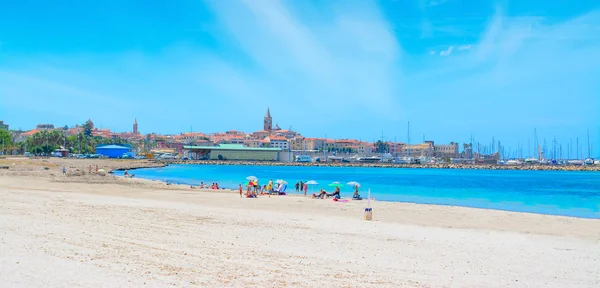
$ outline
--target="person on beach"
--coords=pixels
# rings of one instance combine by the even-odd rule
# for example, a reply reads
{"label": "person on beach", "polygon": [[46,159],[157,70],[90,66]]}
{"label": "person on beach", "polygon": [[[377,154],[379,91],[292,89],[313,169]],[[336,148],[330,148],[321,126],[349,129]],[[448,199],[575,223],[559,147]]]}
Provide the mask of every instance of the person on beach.
{"label": "person on beach", "polygon": [[272,179],[268,182],[267,186],[267,190],[269,194],[273,192],[273,181]]}
{"label": "person on beach", "polygon": [[98,165],[96,165],[95,169],[95,173],[98,174]]}
{"label": "person on beach", "polygon": [[89,165],[89,174],[92,174],[92,165]]}
{"label": "person on beach", "polygon": [[359,194],[359,191],[358,186],[355,186],[355,191],[352,198],[355,200],[362,200],[362,198]]}
{"label": "person on beach", "polygon": [[63,175],[67,176],[66,175],[66,169],[64,165],[62,168],[62,171]]}
{"label": "person on beach", "polygon": [[328,196],[335,197],[333,198],[340,199],[341,197],[340,192],[340,188],[338,187],[336,187],[334,192],[332,194],[326,195]]}
{"label": "person on beach", "polygon": [[295,187],[296,192],[299,192],[299,186],[300,188],[299,183],[300,182],[296,182]]}
{"label": "person on beach", "polygon": [[125,170],[124,175],[126,177],[129,175],[128,170]]}
{"label": "person on beach", "polygon": [[304,184],[303,181],[300,181],[299,187],[300,189],[300,191],[301,193],[304,188]]}
{"label": "person on beach", "polygon": [[254,192],[255,193],[259,193],[259,188],[260,186],[258,180],[256,180],[253,182]]}
{"label": "person on beach", "polygon": [[303,186],[304,190],[304,196],[308,195],[307,194],[308,188],[308,184],[304,184],[304,188]]}
{"label": "person on beach", "polygon": [[240,198],[243,198],[242,193],[243,195],[243,191],[242,184],[239,184],[238,190],[239,189]]}
{"label": "person on beach", "polygon": [[313,193],[312,198],[320,198],[322,199],[326,197],[327,196],[328,196],[327,192],[323,189],[321,189],[319,194]]}

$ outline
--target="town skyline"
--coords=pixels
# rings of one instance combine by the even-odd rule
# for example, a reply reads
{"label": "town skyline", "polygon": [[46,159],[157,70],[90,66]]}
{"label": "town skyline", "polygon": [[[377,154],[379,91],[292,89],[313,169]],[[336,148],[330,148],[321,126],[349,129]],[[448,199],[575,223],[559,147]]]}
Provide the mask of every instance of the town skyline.
{"label": "town skyline", "polygon": [[[535,129],[533,136],[514,145],[498,138],[486,139],[479,139],[471,135],[467,141],[453,141],[443,142],[436,139],[423,137],[419,139],[418,135],[410,140],[408,135],[404,138],[395,137],[391,139],[383,134],[379,139],[366,139],[346,137],[336,138],[326,136],[322,137],[304,134],[300,131],[281,128],[267,107],[262,123],[262,129],[256,129],[252,131],[241,131],[233,129],[222,131],[183,131],[179,133],[168,134],[139,132],[138,118],[134,118],[130,131],[116,131],[94,124],[92,119],[88,119],[92,125],[92,135],[108,138],[117,137],[132,141],[142,141],[151,135],[153,140],[162,137],[179,145],[174,145],[180,148],[186,144],[201,142],[208,146],[222,144],[240,144],[251,147],[273,147],[285,150],[320,150],[324,147],[333,148],[349,153],[370,154],[381,149],[376,148],[376,142],[388,143],[384,151],[398,153],[399,150],[418,150],[417,154],[429,149],[434,150],[434,145],[439,149],[452,149],[451,155],[458,155],[467,149],[467,145],[471,145],[472,151],[482,155],[504,154],[503,158],[537,158],[539,154],[538,148],[543,151],[544,158],[585,158],[589,156],[600,159],[600,154],[595,148],[593,142],[589,143],[586,135],[569,139],[568,142],[558,141],[554,138],[547,139]],[[70,136],[83,132],[85,124],[65,125],[56,125],[49,123],[37,124],[35,129],[19,131],[16,139],[20,142],[38,132],[53,130],[63,130]],[[449,147],[456,144],[456,148]],[[5,125],[4,120],[0,123]]]}

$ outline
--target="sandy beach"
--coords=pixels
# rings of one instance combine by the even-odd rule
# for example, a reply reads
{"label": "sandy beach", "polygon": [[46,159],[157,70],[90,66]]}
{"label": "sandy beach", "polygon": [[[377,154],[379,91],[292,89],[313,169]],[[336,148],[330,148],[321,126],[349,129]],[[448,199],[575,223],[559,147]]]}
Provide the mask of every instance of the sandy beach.
{"label": "sandy beach", "polygon": [[[106,170],[144,165],[136,161],[8,158],[0,160],[0,165],[9,167],[0,171],[0,282],[5,287],[424,287],[600,287],[600,220],[552,216],[466,208],[373,201],[374,221],[363,221],[364,202],[337,203],[330,200],[318,200],[295,196],[278,196],[247,199],[232,191],[214,192],[144,180],[92,175],[87,172],[90,164]],[[67,166],[67,175],[63,176],[60,169]]]}

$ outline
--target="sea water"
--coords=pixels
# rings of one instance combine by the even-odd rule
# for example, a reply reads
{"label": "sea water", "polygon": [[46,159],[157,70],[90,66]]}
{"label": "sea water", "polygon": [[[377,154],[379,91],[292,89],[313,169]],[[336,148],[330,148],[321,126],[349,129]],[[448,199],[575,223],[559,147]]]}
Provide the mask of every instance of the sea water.
{"label": "sea water", "polygon": [[[309,194],[324,189],[333,193],[333,188],[327,185],[335,181],[342,183],[356,181],[361,184],[360,195],[366,197],[367,189],[371,190],[372,197],[379,201],[389,201],[458,206],[590,218],[600,218],[600,172],[489,170],[419,169],[412,169],[337,167],[250,166],[222,165],[171,165],[163,168],[152,168],[130,171],[136,177],[192,185],[218,183],[221,188],[237,188],[239,184],[245,185],[247,176],[255,176],[260,179],[261,186],[272,180],[282,179],[288,182],[287,193],[295,193],[295,182],[313,180],[320,184],[309,186]],[[354,189],[348,185],[341,188],[342,197],[351,197]],[[123,175],[121,170],[117,175]]]}

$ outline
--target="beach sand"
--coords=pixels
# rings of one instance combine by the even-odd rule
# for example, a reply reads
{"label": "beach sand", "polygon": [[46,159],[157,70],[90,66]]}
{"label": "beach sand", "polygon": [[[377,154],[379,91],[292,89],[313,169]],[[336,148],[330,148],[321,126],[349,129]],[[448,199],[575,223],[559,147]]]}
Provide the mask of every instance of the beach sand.
{"label": "beach sand", "polygon": [[[140,163],[109,160],[77,160],[61,159],[35,160],[1,159],[0,164],[10,168],[0,170],[0,279],[1,287],[337,287],[600,287],[600,220],[562,217],[454,207],[373,201],[374,221],[363,221],[364,201],[345,203],[290,196],[278,196],[247,199],[232,191],[211,192],[152,181],[105,176],[87,175],[87,167],[91,164],[107,169],[133,167]],[[67,166],[69,175],[62,177],[61,166]]]}

